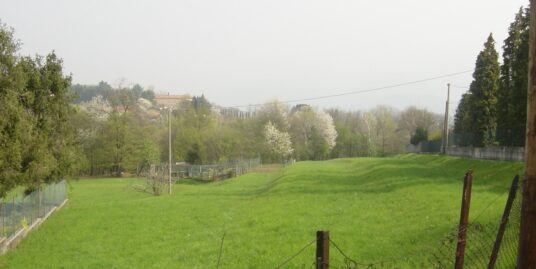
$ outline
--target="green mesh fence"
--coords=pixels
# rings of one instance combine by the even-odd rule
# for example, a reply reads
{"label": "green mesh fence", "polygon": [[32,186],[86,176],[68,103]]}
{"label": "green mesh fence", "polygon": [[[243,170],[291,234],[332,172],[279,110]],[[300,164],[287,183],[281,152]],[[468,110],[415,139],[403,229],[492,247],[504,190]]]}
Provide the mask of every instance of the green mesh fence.
{"label": "green mesh fence", "polygon": [[8,238],[21,229],[30,226],[37,220],[44,217],[56,207],[63,203],[67,197],[67,189],[65,180],[60,182],[47,185],[47,186],[39,190],[34,191],[28,195],[22,194],[17,195],[11,198],[0,201],[0,238]]}

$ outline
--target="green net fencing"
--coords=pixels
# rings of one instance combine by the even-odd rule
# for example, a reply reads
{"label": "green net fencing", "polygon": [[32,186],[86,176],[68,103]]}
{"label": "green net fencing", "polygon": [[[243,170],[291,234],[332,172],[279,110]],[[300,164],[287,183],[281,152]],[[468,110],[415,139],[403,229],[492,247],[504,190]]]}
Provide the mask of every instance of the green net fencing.
{"label": "green net fencing", "polygon": [[22,193],[17,195],[0,201],[0,238],[8,238],[12,236],[22,229],[30,226],[38,220],[46,216],[50,212],[65,201],[67,197],[67,188],[65,180],[60,182],[50,184],[43,188],[34,191],[29,194]]}

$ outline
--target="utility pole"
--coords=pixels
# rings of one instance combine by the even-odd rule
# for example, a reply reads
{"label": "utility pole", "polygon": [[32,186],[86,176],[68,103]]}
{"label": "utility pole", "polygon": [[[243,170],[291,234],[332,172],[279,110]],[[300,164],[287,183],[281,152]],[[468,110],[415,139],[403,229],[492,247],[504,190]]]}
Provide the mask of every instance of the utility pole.
{"label": "utility pole", "polygon": [[536,0],[530,0],[530,30],[528,75],[527,104],[527,120],[526,131],[525,154],[525,171],[522,194],[523,196],[522,200],[521,219],[518,258],[518,263],[517,268],[523,269],[526,268],[536,268],[536,58]]}
{"label": "utility pole", "polygon": [[446,154],[447,149],[448,145],[448,130],[449,112],[449,108],[450,88],[450,83],[448,83],[447,86],[448,90],[447,91],[447,97],[445,110],[444,127],[443,134],[443,138],[442,153],[445,154]]}
{"label": "utility pole", "polygon": [[171,194],[171,184],[172,166],[171,147],[171,107],[169,107],[168,110],[168,145],[169,155],[168,153],[169,161],[169,178],[168,180],[169,194]]}

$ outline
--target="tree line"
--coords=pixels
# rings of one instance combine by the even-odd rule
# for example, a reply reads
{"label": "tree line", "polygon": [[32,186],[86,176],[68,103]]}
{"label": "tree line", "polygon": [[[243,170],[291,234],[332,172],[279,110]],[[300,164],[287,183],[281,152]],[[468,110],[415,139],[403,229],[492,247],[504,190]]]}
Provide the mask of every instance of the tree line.
{"label": "tree line", "polygon": [[[171,126],[172,161],[194,164],[222,163],[234,160],[261,157],[264,163],[287,161],[291,159],[300,160],[322,160],[330,158],[365,156],[385,156],[404,152],[410,140],[415,144],[423,140],[440,140],[441,116],[423,109],[409,107],[402,111],[386,106],[380,106],[367,111],[346,111],[338,109],[317,109],[305,104],[291,106],[277,101],[272,101],[258,107],[251,117],[238,117],[239,113],[229,113],[229,109],[220,107],[208,101],[205,96],[195,96],[189,100],[184,100],[174,106],[171,111],[143,98],[118,98],[131,104],[115,101],[117,104],[98,94],[89,101],[75,105],[77,113],[73,116],[72,125],[76,130],[78,141],[83,151],[85,174],[96,175],[106,174],[119,175],[124,172],[134,173],[142,170],[152,163],[168,162],[168,122]],[[113,90],[118,95],[134,95],[131,88]]]}
{"label": "tree line", "polygon": [[168,161],[168,122],[171,126],[172,162],[186,162],[192,164],[222,163],[233,160],[261,157],[264,163],[279,162],[291,160],[321,160],[331,158],[366,156],[383,156],[402,153],[410,140],[415,144],[420,141],[440,139],[441,116],[420,108],[409,107],[401,111],[385,105],[365,111],[348,111],[337,109],[319,109],[306,104],[290,105],[274,100],[258,107],[246,117],[210,102],[202,95],[186,99],[168,109],[156,103],[154,90],[136,84],[128,87],[121,84],[114,86],[102,81],[95,85],[71,84],[71,76],[64,74],[62,62],[53,52],[45,57],[38,56],[32,57],[18,55],[19,43],[15,40],[12,29],[2,25],[0,29],[0,136],[0,198],[16,186],[23,186],[29,191],[40,188],[43,184],[60,180],[68,176],[87,175],[113,175],[138,174],[152,164]]}
{"label": "tree line", "polygon": [[480,147],[488,145],[517,146],[524,146],[525,140],[527,101],[529,46],[529,27],[530,17],[528,8],[520,8],[509,28],[508,35],[503,44],[503,61],[501,66],[498,61],[499,55],[495,48],[495,42],[491,33],[484,45],[484,49],[478,54],[473,75],[473,80],[468,90],[463,96],[456,110],[454,126],[454,141],[457,145],[464,146],[470,145]]}

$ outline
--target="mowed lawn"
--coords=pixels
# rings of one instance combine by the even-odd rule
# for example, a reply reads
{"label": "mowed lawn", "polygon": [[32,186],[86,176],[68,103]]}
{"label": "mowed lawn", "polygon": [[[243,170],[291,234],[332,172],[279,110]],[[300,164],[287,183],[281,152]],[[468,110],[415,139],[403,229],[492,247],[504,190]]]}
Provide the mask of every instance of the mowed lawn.
{"label": "mowed lawn", "polygon": [[[358,158],[313,162],[299,162],[278,172],[252,173],[225,181],[203,184],[187,181],[174,185],[173,195],[154,196],[134,190],[131,185],[141,183],[136,179],[88,179],[71,182],[69,202],[22,242],[17,249],[0,258],[0,268],[216,268],[223,238],[220,268],[273,268],[315,239],[316,230],[329,230],[332,240],[351,257],[365,263],[397,257],[406,256],[417,261],[424,258],[458,223],[463,174],[470,168],[475,170],[471,214],[482,222],[499,220],[513,175],[522,172],[522,162],[481,161],[441,156],[408,154],[389,158]],[[283,268],[309,268],[314,261],[314,244]],[[341,263],[343,258],[332,249],[332,261]]]}

